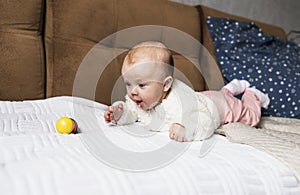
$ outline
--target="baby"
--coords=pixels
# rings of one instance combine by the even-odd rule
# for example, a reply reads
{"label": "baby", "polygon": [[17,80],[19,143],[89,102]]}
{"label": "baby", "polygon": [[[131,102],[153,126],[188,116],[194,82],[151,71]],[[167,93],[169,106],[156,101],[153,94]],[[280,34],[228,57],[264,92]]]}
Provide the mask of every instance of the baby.
{"label": "baby", "polygon": [[[173,74],[174,68],[172,55],[165,45],[160,42],[149,41],[140,43],[131,49],[126,56],[123,63],[121,72],[126,86],[127,93],[125,102],[119,101],[110,105],[104,115],[105,121],[108,123],[112,122],[119,125],[123,125],[138,122],[146,126],[153,131],[169,131],[169,137],[173,140],[181,142],[206,139],[211,136],[218,127],[223,124],[235,122],[241,122],[251,126],[255,126],[259,123],[261,115],[261,107],[267,107],[270,101],[267,95],[263,93],[254,87],[249,88],[250,84],[244,80],[233,80],[225,86],[219,91],[212,91],[196,92],[186,84],[178,80],[173,78]],[[244,93],[241,100],[234,96]]]}

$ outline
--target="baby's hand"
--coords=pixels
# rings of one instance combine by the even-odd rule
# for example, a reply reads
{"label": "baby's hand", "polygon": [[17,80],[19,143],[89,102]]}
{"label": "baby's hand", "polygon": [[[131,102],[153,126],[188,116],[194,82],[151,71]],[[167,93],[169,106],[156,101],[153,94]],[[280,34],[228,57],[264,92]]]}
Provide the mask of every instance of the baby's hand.
{"label": "baby's hand", "polygon": [[121,103],[116,106],[109,106],[107,110],[104,114],[105,121],[108,123],[112,122],[113,121],[118,121],[122,115],[123,113],[123,104]]}
{"label": "baby's hand", "polygon": [[180,142],[186,142],[188,141],[186,137],[186,131],[185,127],[184,127],[181,125],[177,123],[173,123],[170,128],[169,131],[169,135],[170,139]]}

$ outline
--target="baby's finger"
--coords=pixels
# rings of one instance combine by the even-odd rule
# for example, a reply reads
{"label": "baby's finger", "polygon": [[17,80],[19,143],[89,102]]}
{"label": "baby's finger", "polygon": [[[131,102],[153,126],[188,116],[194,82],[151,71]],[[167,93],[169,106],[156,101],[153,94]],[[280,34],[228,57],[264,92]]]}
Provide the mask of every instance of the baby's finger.
{"label": "baby's finger", "polygon": [[113,112],[114,111],[114,107],[113,106],[109,106],[108,109],[109,112]]}
{"label": "baby's finger", "polygon": [[105,116],[105,121],[108,123],[111,121],[109,116]]}
{"label": "baby's finger", "polygon": [[172,139],[176,138],[175,137],[175,132],[171,129],[169,132],[169,137]]}
{"label": "baby's finger", "polygon": [[112,118],[112,113],[108,110],[104,113],[104,117],[107,122],[111,122]]}

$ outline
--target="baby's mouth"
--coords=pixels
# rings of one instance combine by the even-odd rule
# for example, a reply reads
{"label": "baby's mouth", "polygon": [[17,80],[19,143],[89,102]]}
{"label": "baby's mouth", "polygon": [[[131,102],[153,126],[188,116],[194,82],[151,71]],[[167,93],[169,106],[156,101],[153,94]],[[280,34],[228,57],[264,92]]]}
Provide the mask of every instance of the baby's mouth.
{"label": "baby's mouth", "polygon": [[137,100],[135,101],[138,106],[141,107],[143,102],[142,100]]}

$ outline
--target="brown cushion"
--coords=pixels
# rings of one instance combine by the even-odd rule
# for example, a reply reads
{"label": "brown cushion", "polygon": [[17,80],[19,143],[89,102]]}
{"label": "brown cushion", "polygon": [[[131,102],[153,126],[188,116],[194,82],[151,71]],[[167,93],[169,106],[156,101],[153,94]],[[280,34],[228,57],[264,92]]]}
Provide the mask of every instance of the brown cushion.
{"label": "brown cushion", "polygon": [[[166,31],[157,29],[153,30],[144,30],[125,36],[122,34],[113,34],[113,33],[127,30],[131,27],[141,27],[141,25],[159,25],[171,27],[186,33],[191,37],[199,42],[200,38],[200,24],[197,8],[172,2],[165,0],[144,0],[141,4],[141,0],[118,0],[114,1],[108,0],[90,0],[84,3],[78,0],[53,0],[47,4],[46,42],[47,62],[47,97],[63,95],[73,95],[95,100],[102,103],[110,104],[113,98],[112,95],[115,84],[120,78],[120,69],[125,52],[136,43],[146,38],[153,40],[157,40],[169,43],[176,43],[181,44],[180,39],[172,39],[168,38]],[[175,60],[175,63],[180,63],[179,67],[187,73],[192,72],[190,62],[186,59]],[[194,75],[192,81],[194,88],[200,90],[205,84],[201,76]],[[88,72],[83,73],[77,70],[83,70]],[[113,55],[117,59],[110,59]],[[106,62],[106,58],[111,60]],[[120,93],[125,91],[120,89]],[[132,45],[128,45],[131,41]],[[119,48],[121,50],[116,53]]]}
{"label": "brown cushion", "polygon": [[215,53],[214,45],[207,26],[206,24],[206,20],[208,16],[223,18],[228,18],[243,22],[253,22],[262,29],[263,32],[268,35],[272,35],[280,37],[284,39],[286,39],[286,35],[283,29],[279,27],[272,25],[266,24],[261,22],[255,21],[242,17],[237,16],[223,12],[218,10],[203,6],[197,6],[201,20],[202,32],[202,36],[201,41],[202,39],[203,44],[208,50],[214,58],[215,60],[217,59]]}
{"label": "brown cushion", "polygon": [[0,12],[0,23],[1,27],[0,36],[0,76],[1,80],[0,85],[0,100],[13,100],[36,99],[45,98],[45,92],[44,88],[45,84],[44,55],[41,33],[44,7],[42,0],[34,0],[29,2],[26,0],[12,0],[8,1],[1,1]]}
{"label": "brown cushion", "polygon": [[[196,81],[199,83],[205,83],[205,81],[200,71],[195,65],[193,62],[187,59],[183,56],[178,54],[174,54],[173,57],[175,66],[174,77],[181,80],[190,85],[190,87],[195,88],[193,89],[197,91],[201,91],[205,90],[206,85],[200,85],[198,86],[192,83],[195,81]],[[197,60],[196,58],[193,60]]]}

